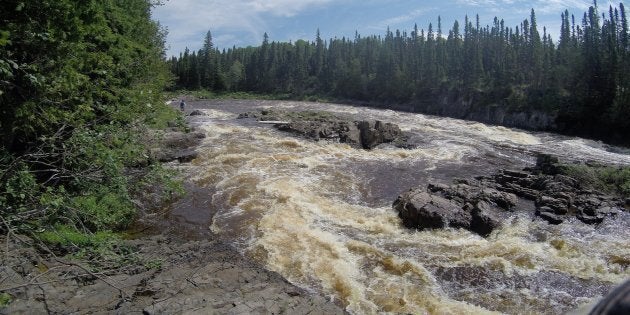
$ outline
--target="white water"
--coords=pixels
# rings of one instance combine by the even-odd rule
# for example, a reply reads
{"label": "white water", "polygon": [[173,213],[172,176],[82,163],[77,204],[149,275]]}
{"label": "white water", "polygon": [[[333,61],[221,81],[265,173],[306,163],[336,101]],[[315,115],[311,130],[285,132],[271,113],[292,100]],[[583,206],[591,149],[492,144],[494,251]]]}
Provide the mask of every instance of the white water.
{"label": "white water", "polygon": [[[507,313],[560,313],[592,300],[630,276],[630,216],[625,214],[596,227],[573,222],[552,226],[525,213],[516,214],[486,239],[464,230],[414,231],[403,228],[391,204],[399,193],[415,186],[426,186],[428,181],[450,182],[453,178],[489,174],[500,168],[518,169],[531,164],[535,153],[546,152],[571,160],[589,160],[630,165],[630,155],[612,152],[606,146],[590,141],[541,133],[533,133],[452,119],[382,110],[316,103],[259,101],[224,101],[211,103],[190,103],[193,107],[203,109],[209,116],[198,118],[197,124],[209,135],[200,155],[189,169],[198,185],[216,188],[211,205],[219,209],[210,229],[231,241],[245,253],[300,286],[323,294],[343,304],[353,314],[383,313],[487,314],[493,311]],[[262,108],[281,110],[324,110],[357,119],[376,119],[398,124],[420,146],[412,150],[383,146],[370,151],[355,149],[343,144],[300,139],[248,120],[236,120],[238,113]]]}

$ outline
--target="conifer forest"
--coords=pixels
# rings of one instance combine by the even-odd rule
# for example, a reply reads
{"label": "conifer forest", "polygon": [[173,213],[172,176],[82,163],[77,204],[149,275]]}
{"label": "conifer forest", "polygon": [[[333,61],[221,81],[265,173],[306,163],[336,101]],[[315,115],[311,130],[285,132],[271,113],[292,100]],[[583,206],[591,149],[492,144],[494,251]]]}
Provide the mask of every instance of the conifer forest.
{"label": "conifer forest", "polygon": [[318,96],[376,104],[386,107],[403,104],[410,110],[444,98],[468,100],[478,107],[501,106],[511,112],[538,110],[556,115],[557,131],[623,143],[630,138],[630,49],[627,17],[624,5],[603,9],[595,3],[581,16],[570,15],[568,11],[562,12],[559,38],[554,39],[544,26],[537,25],[535,10],[516,27],[508,26],[501,18],[495,18],[490,25],[476,17],[465,17],[462,24],[456,20],[449,30],[442,23],[440,17],[425,30],[415,25],[410,32],[387,29],[385,36],[355,34],[354,38],[321,39],[318,31],[314,41],[274,42],[265,34],[261,46],[218,50],[213,44],[211,31],[205,36],[203,48],[198,51],[186,51],[168,61],[170,68],[177,77],[176,88],[287,94],[293,97]]}

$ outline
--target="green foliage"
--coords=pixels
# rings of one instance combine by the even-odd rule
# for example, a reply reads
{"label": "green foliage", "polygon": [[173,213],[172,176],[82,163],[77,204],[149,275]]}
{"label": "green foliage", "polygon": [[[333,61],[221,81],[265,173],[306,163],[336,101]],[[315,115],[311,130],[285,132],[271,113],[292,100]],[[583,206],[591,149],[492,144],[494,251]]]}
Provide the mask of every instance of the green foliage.
{"label": "green foliage", "polygon": [[7,293],[0,293],[0,308],[2,308],[8,306],[12,301],[13,300],[11,295]]}
{"label": "green foliage", "polygon": [[120,240],[119,236],[113,233],[105,231],[98,232],[93,234],[79,231],[75,227],[66,225],[55,225],[54,227],[37,234],[38,238],[47,244],[52,245],[72,246],[80,248],[87,247],[95,248],[108,246],[115,243]]}
{"label": "green foliage", "polygon": [[164,129],[169,127],[169,123],[173,123],[174,122],[177,127],[184,128],[185,124],[184,118],[180,112],[170,106],[163,104],[159,104],[154,112],[148,115],[147,119],[147,123],[149,127],[157,129]]}
{"label": "green foliage", "polygon": [[158,270],[162,268],[163,260],[158,259],[154,259],[156,260],[153,260],[145,262],[144,266],[148,269],[153,269]]}
{"label": "green foliage", "polygon": [[617,167],[607,166],[588,166],[580,164],[565,164],[561,166],[562,173],[577,179],[585,187],[611,193],[615,193],[627,198],[630,197],[630,166],[621,166]]}
{"label": "green foliage", "polygon": [[31,200],[37,195],[39,187],[36,183],[36,179],[32,173],[28,171],[26,165],[18,162],[19,165],[14,167],[16,170],[6,169],[6,165],[2,165],[6,172],[3,176],[6,179],[0,184],[4,184],[0,189],[0,205],[5,205],[5,211],[8,213],[18,213],[28,210]]}
{"label": "green foliage", "polygon": [[122,242],[121,235],[107,231],[101,231],[94,233],[77,228],[72,225],[68,225],[56,224],[55,226],[45,229],[43,232],[35,233],[35,237],[51,248],[59,251],[72,257],[86,261],[93,271],[122,267],[131,264],[141,263],[133,248],[126,245]]}
{"label": "green foliage", "polygon": [[165,32],[151,19],[150,12],[154,0],[104,0],[100,1],[58,0],[27,1],[9,0],[0,2],[0,141],[0,215],[14,228],[27,234],[47,228],[39,237],[47,241],[62,245],[95,246],[101,231],[114,231],[126,228],[135,216],[134,194],[138,194],[135,183],[141,181],[147,186],[165,187],[169,196],[178,188],[164,172],[157,176],[153,170],[145,172],[135,170],[140,166],[149,164],[145,139],[147,125],[158,128],[165,127],[168,121],[182,121],[180,114],[165,105],[162,92],[172,79],[163,59]]}
{"label": "green foliage", "polygon": [[180,196],[184,195],[185,191],[182,182],[176,179],[178,174],[176,170],[166,168],[159,164],[154,164],[148,167],[148,171],[141,179],[134,183],[130,190],[130,195],[135,196],[140,196],[140,198],[150,192],[158,194],[160,198],[159,202],[162,203],[170,201]]}
{"label": "green foliage", "polygon": [[77,209],[77,213],[84,223],[88,227],[95,231],[114,229],[120,230],[125,228],[130,224],[135,213],[133,205],[126,195],[126,191],[122,190],[118,191],[106,189],[103,191],[89,192],[89,194],[72,198],[72,204],[73,208]]}

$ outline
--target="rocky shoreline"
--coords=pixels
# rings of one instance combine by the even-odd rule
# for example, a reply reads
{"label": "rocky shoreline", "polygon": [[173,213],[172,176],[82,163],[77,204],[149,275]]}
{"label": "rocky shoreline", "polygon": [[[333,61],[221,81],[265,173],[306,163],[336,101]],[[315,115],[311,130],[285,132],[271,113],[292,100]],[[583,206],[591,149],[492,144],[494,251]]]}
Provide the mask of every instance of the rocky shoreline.
{"label": "rocky shoreline", "polygon": [[[142,213],[135,230],[141,231],[133,239],[123,240],[116,245],[116,250],[125,253],[123,261],[98,261],[98,267],[88,261],[93,258],[60,257],[40,243],[25,236],[11,234],[0,236],[0,243],[6,245],[0,258],[0,293],[11,301],[0,309],[0,314],[170,314],[174,313],[219,314],[346,314],[342,307],[318,295],[294,286],[276,273],[268,270],[239,253],[236,249],[220,240],[206,226],[201,232],[198,225],[193,226],[179,221],[175,216],[198,215],[199,211],[207,212],[207,220],[211,220],[216,211],[195,205],[191,201],[207,198],[208,191],[198,188],[192,183],[185,183],[188,195],[171,205],[162,213]],[[150,158],[161,162],[188,163],[198,155],[195,147],[201,143],[205,135],[199,131],[183,132],[177,128],[172,128],[156,136],[150,151]],[[187,111],[188,116],[204,114]]]}

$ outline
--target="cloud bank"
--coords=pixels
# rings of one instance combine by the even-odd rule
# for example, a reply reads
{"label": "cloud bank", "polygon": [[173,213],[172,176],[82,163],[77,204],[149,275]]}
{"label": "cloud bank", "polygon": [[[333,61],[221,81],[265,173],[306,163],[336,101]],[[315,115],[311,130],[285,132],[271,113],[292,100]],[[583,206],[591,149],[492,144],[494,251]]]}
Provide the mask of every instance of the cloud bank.
{"label": "cloud bank", "polygon": [[171,0],[153,9],[153,17],[168,28],[171,52],[180,51],[188,44],[200,42],[203,36],[209,29],[227,32],[239,33],[240,40],[236,35],[222,35],[214,39],[215,43],[223,47],[241,43],[250,42],[254,39],[259,40],[268,27],[266,17],[292,17],[310,8],[323,6],[334,1],[331,0]]}

